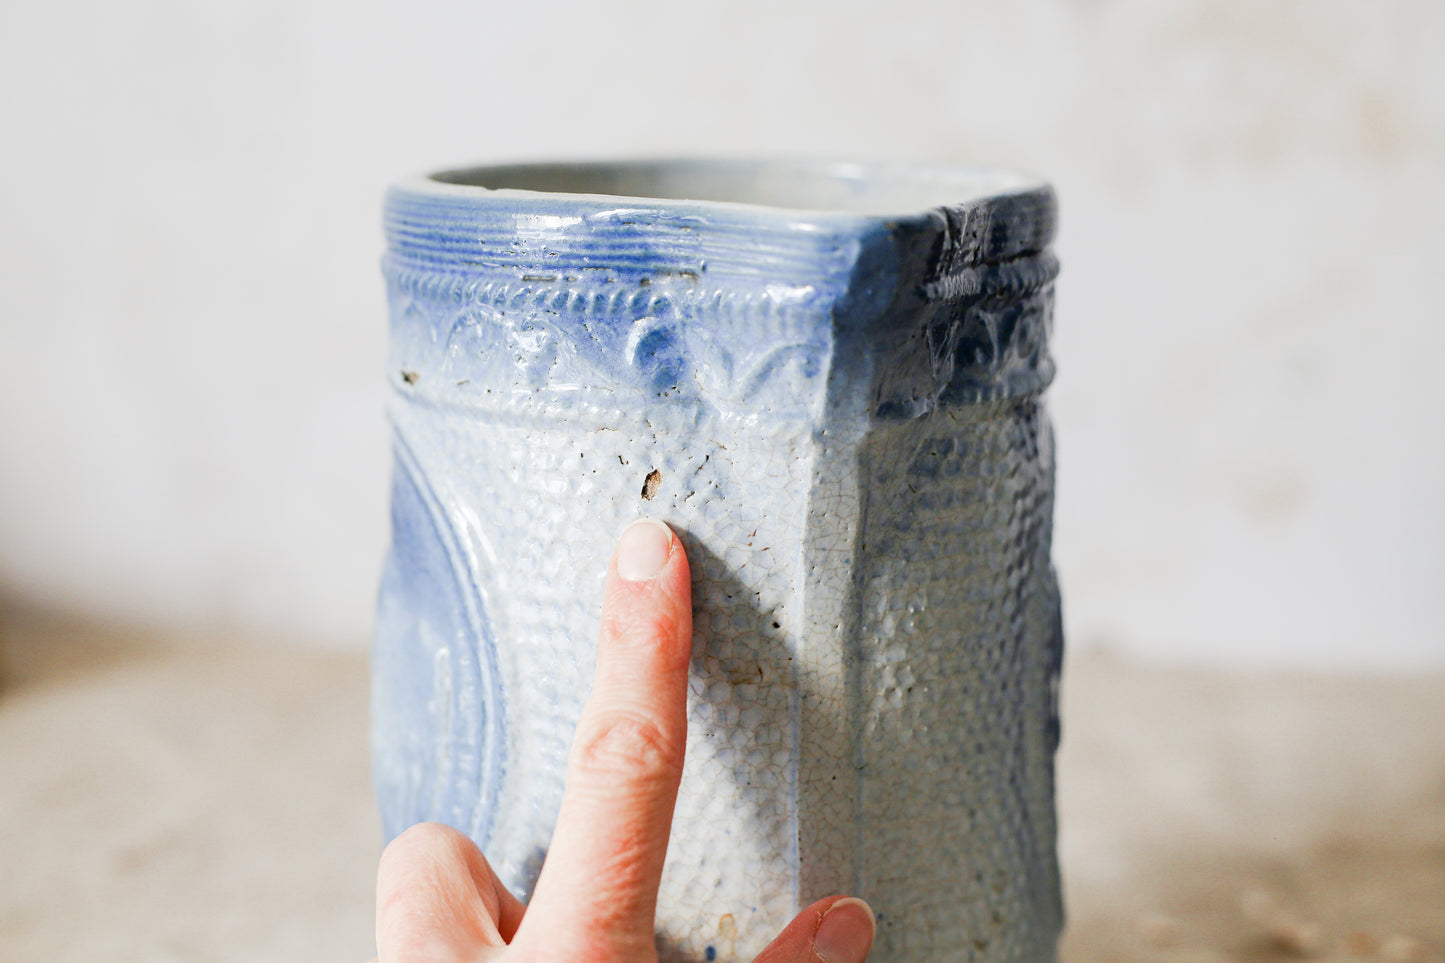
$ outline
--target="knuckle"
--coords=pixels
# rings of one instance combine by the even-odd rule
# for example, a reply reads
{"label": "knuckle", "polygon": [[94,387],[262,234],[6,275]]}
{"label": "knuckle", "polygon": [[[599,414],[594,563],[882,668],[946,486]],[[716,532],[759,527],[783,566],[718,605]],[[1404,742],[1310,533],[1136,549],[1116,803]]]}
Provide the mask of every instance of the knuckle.
{"label": "knuckle", "polygon": [[378,873],[378,914],[389,922],[414,916],[416,891],[434,888],[443,868],[451,860],[462,858],[461,834],[451,827],[432,822],[412,825],[387,844],[380,858]]}
{"label": "knuckle", "polygon": [[410,826],[397,836],[388,846],[388,850],[428,852],[438,848],[450,848],[456,845],[461,833],[448,825],[437,822],[422,822]]}
{"label": "knuckle", "polygon": [[680,739],[670,734],[655,719],[633,712],[610,712],[584,721],[575,738],[572,753],[572,766],[583,778],[601,783],[623,780],[627,784],[675,781],[681,777],[683,746]]}
{"label": "knuckle", "polygon": [[380,879],[386,880],[413,872],[418,862],[425,859],[437,846],[447,844],[445,828],[436,823],[420,823],[407,828],[388,843],[381,854],[379,865]]}
{"label": "knuckle", "polygon": [[469,851],[475,847],[466,836],[451,826],[435,822],[424,822],[409,827],[388,844],[382,854],[381,861],[384,867],[412,872],[442,864],[468,864]]}
{"label": "knuckle", "polygon": [[604,613],[601,624],[602,637],[624,644],[646,645],[650,648],[674,638],[679,632],[679,618],[667,608],[651,608],[643,610],[629,609]]}

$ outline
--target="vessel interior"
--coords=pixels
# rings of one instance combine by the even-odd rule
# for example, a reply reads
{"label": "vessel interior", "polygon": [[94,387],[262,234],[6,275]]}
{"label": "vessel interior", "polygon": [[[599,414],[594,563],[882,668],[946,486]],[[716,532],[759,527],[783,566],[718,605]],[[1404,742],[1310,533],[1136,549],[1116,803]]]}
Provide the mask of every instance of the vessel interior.
{"label": "vessel interior", "polygon": [[436,173],[432,179],[443,183],[500,190],[730,203],[777,208],[881,215],[910,213],[948,204],[960,204],[995,195],[1028,191],[1042,186],[1022,175],[996,171],[911,165],[871,165],[843,162],[789,162],[668,160],[658,161],[557,164],[542,163],[482,167]]}

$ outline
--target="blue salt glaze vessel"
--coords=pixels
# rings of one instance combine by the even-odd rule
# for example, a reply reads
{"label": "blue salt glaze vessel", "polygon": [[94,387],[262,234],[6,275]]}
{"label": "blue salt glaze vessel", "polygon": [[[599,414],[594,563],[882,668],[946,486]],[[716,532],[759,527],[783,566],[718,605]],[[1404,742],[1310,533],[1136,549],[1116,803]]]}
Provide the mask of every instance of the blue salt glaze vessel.
{"label": "blue salt glaze vessel", "polygon": [[391,190],[385,208],[395,451],[392,542],[381,591],[374,660],[374,779],[388,837],[421,820],[442,820],[475,838],[508,886],[525,898],[538,874],[560,802],[569,743],[591,681],[602,580],[618,531],[639,514],[663,519],[682,537],[694,570],[695,614],[687,759],[657,914],[663,960],[749,961],[807,903],[835,892],[864,896],[879,915],[873,961],[1052,961],[1062,921],[1052,789],[1062,637],[1050,548],[1055,456],[1041,395],[1051,380],[1055,200],[1048,186],[1014,175],[926,166],[724,161],[506,165],[412,178]]}

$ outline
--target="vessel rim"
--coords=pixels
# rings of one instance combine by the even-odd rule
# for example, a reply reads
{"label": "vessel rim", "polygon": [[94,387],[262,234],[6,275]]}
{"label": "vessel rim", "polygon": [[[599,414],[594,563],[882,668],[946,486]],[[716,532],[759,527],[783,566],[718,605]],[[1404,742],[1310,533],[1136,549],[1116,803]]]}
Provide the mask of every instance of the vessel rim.
{"label": "vessel rim", "polygon": [[[1008,169],[903,161],[865,161],[812,158],[771,158],[685,156],[635,157],[505,162],[447,168],[395,181],[392,190],[416,195],[529,206],[544,204],[572,204],[589,207],[633,207],[658,210],[710,212],[804,221],[889,222],[928,217],[941,208],[972,207],[1008,199],[1035,198],[1053,206],[1053,189],[1045,179]],[[510,186],[490,187],[478,181],[533,176],[604,176],[609,173],[655,173],[738,174],[769,169],[810,177],[819,181],[884,183],[913,177],[915,184],[936,184],[937,201],[898,205],[885,210],[851,210],[842,206],[782,204],[658,194],[573,190],[548,190]],[[972,192],[949,193],[948,183],[976,185]]]}

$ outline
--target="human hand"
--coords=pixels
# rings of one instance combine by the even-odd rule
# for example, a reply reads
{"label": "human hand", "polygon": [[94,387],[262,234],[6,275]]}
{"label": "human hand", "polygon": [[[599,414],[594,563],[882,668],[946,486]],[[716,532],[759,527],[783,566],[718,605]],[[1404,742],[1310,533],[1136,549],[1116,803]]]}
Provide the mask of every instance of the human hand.
{"label": "human hand", "polygon": [[[416,825],[396,838],[382,855],[378,878],[376,937],[380,963],[476,963],[481,960],[526,963],[647,963],[657,958],[654,942],[655,907],[683,761],[686,733],[686,686],[691,644],[690,570],[681,543],[663,523],[643,519],[625,529],[606,576],[596,676],[572,746],[564,798],[546,860],[529,906],[524,907],[501,883],[478,848],[462,833],[437,823]],[[876,929],[870,909],[859,899],[835,896],[815,902],[797,916],[757,958],[757,963],[864,963]]]}

